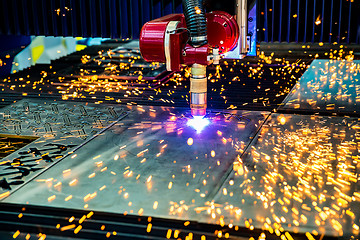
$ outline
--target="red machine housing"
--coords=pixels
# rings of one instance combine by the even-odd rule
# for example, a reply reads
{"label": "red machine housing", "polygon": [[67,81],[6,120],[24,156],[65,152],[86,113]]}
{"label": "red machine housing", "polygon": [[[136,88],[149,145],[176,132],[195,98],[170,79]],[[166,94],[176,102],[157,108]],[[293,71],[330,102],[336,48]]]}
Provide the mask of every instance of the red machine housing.
{"label": "red machine housing", "polygon": [[214,48],[218,48],[220,54],[225,53],[232,49],[236,46],[239,35],[239,28],[233,16],[225,12],[219,11],[215,11],[206,14],[208,34],[207,36],[208,44],[197,48],[192,47],[188,42],[189,38],[189,34],[186,28],[185,18],[183,14],[172,14],[147,22],[143,27],[140,34],[140,50],[143,57],[146,61],[160,62],[165,63],[168,71],[179,71],[182,64],[191,65],[195,63],[199,64],[208,65],[210,62],[208,57]]}

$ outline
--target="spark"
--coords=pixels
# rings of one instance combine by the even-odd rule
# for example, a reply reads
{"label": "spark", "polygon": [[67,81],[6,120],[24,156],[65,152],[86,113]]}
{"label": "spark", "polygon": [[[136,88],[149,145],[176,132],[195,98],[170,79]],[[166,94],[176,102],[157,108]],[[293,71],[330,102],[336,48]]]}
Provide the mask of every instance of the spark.
{"label": "spark", "polygon": [[195,7],[195,10],[196,14],[201,14],[201,9],[199,7]]}

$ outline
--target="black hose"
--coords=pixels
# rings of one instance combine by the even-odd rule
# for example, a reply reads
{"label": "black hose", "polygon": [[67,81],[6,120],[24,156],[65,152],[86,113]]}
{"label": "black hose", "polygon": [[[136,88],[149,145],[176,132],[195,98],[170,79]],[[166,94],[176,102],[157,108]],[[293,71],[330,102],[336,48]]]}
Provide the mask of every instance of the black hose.
{"label": "black hose", "polygon": [[207,43],[207,26],[204,8],[202,2],[202,0],[183,0],[182,2],[184,15],[187,27],[190,33],[190,42],[188,43],[194,47],[199,47]]}

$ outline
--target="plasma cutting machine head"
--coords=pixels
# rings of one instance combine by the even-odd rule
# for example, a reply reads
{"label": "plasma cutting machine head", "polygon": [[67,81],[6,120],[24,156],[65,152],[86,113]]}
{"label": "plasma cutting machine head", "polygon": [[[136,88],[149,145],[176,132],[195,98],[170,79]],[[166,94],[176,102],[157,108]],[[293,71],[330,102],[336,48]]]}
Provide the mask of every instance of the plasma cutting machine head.
{"label": "plasma cutting machine head", "polygon": [[239,26],[234,16],[222,11],[216,11],[205,13],[200,0],[183,0],[183,4],[184,14],[172,14],[147,22],[143,27],[140,34],[140,50],[143,57],[146,61],[160,62],[165,63],[168,71],[179,71],[183,65],[191,66],[190,89],[190,102],[191,114],[194,116],[205,116],[207,105],[207,86],[206,67],[210,64],[218,64],[222,55],[235,48],[239,43]]}

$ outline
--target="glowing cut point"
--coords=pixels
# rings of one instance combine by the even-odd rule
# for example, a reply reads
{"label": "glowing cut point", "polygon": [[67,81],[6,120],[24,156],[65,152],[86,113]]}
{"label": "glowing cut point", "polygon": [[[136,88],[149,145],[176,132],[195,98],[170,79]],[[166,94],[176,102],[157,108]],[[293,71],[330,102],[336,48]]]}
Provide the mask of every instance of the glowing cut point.
{"label": "glowing cut point", "polygon": [[192,127],[193,128],[199,133],[208,125],[210,124],[210,121],[207,119],[203,118],[203,116],[194,116],[193,119],[189,119],[187,123],[187,125]]}

